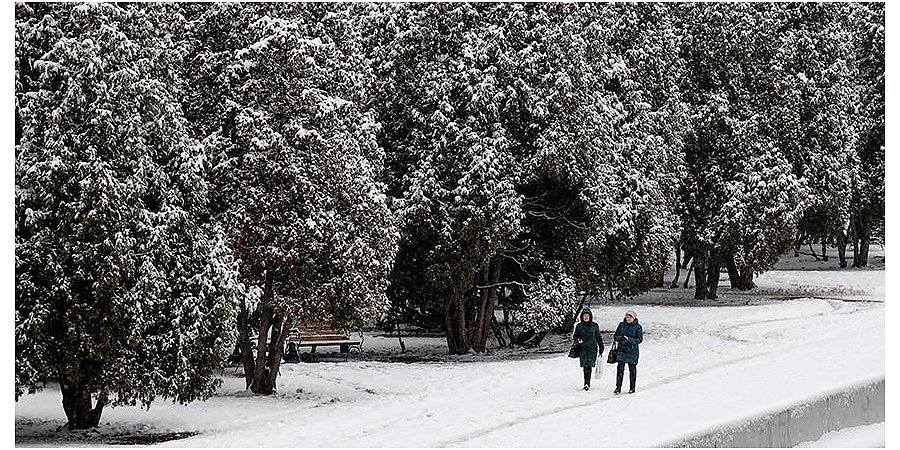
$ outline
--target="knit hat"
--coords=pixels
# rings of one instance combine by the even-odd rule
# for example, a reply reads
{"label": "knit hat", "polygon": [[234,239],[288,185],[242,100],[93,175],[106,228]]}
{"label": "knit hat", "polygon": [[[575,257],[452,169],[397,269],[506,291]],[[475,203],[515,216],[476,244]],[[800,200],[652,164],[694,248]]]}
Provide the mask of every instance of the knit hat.
{"label": "knit hat", "polygon": [[632,310],[628,310],[626,313],[626,315],[630,315],[631,316],[635,319],[637,319],[637,317],[636,313]]}

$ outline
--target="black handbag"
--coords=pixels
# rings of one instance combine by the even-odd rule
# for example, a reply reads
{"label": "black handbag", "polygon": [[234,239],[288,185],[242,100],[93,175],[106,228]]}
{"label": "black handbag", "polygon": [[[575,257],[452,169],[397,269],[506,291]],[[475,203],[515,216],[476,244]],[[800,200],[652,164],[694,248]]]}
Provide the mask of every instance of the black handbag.
{"label": "black handbag", "polygon": [[617,348],[617,343],[613,340],[612,348],[609,350],[607,359],[607,363],[611,364],[615,364],[617,362],[616,358],[618,349]]}
{"label": "black handbag", "polygon": [[581,344],[576,342],[573,342],[573,344],[569,352],[568,357],[573,358],[579,358],[580,356],[581,348]]}

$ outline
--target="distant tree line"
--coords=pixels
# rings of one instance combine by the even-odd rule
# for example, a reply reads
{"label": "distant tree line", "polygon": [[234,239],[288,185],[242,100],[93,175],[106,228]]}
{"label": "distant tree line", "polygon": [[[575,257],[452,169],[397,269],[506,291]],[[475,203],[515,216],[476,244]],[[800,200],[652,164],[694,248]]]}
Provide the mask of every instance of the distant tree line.
{"label": "distant tree line", "polygon": [[[451,354],[485,351],[491,334],[504,344],[534,342],[549,330],[571,326],[577,294],[632,296],[660,285],[674,253],[679,270],[692,260],[696,299],[716,298],[720,271],[727,270],[732,288],[745,290],[796,243],[837,244],[842,268],[850,245],[853,266],[867,266],[870,241],[884,239],[884,3],[601,4],[367,4],[223,3],[203,4],[21,3],[16,6],[15,79],[16,398],[59,381],[70,428],[96,427],[104,406],[149,404],[159,396],[183,403],[211,396],[220,382],[214,373],[238,339],[248,388],[261,395],[274,393],[284,339],[296,322],[325,319],[342,328],[373,321],[440,326]],[[498,304],[508,316],[502,324],[493,317]]]}

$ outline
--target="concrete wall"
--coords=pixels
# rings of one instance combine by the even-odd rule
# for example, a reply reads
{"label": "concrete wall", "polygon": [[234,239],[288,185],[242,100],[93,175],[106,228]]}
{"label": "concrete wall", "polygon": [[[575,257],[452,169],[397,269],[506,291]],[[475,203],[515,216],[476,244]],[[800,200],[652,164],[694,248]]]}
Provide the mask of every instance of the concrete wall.
{"label": "concrete wall", "polygon": [[812,398],[808,400],[779,411],[741,421],[731,425],[714,429],[680,441],[668,443],[662,447],[793,447],[802,442],[817,440],[825,433],[849,427],[885,422],[885,380],[881,379],[863,385],[850,387],[834,393]]}

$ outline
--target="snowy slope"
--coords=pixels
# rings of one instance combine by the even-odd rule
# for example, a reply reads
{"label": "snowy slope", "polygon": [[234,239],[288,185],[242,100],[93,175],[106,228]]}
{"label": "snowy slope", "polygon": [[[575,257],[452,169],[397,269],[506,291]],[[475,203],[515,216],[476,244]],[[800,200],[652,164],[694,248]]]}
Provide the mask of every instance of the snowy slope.
{"label": "snowy slope", "polygon": [[[651,446],[783,406],[821,392],[885,375],[884,303],[843,301],[804,299],[753,306],[727,307],[635,307],[645,328],[645,341],[642,345],[638,392],[632,395],[612,396],[614,372],[608,364],[591,392],[582,392],[578,362],[561,355],[534,360],[408,364],[363,361],[284,364],[277,396],[269,398],[245,394],[242,379],[227,373],[220,393],[208,401],[184,406],[159,403],[146,412],[137,408],[116,408],[104,412],[105,429],[99,437],[75,435],[80,440],[99,442],[116,434],[193,431],[198,435],[160,445],[175,446]],[[19,444],[71,445],[73,436],[51,431],[64,423],[58,391],[51,389],[20,401],[16,406],[17,435],[23,436]],[[613,330],[623,311],[618,307],[599,307],[596,315],[603,330]]]}

